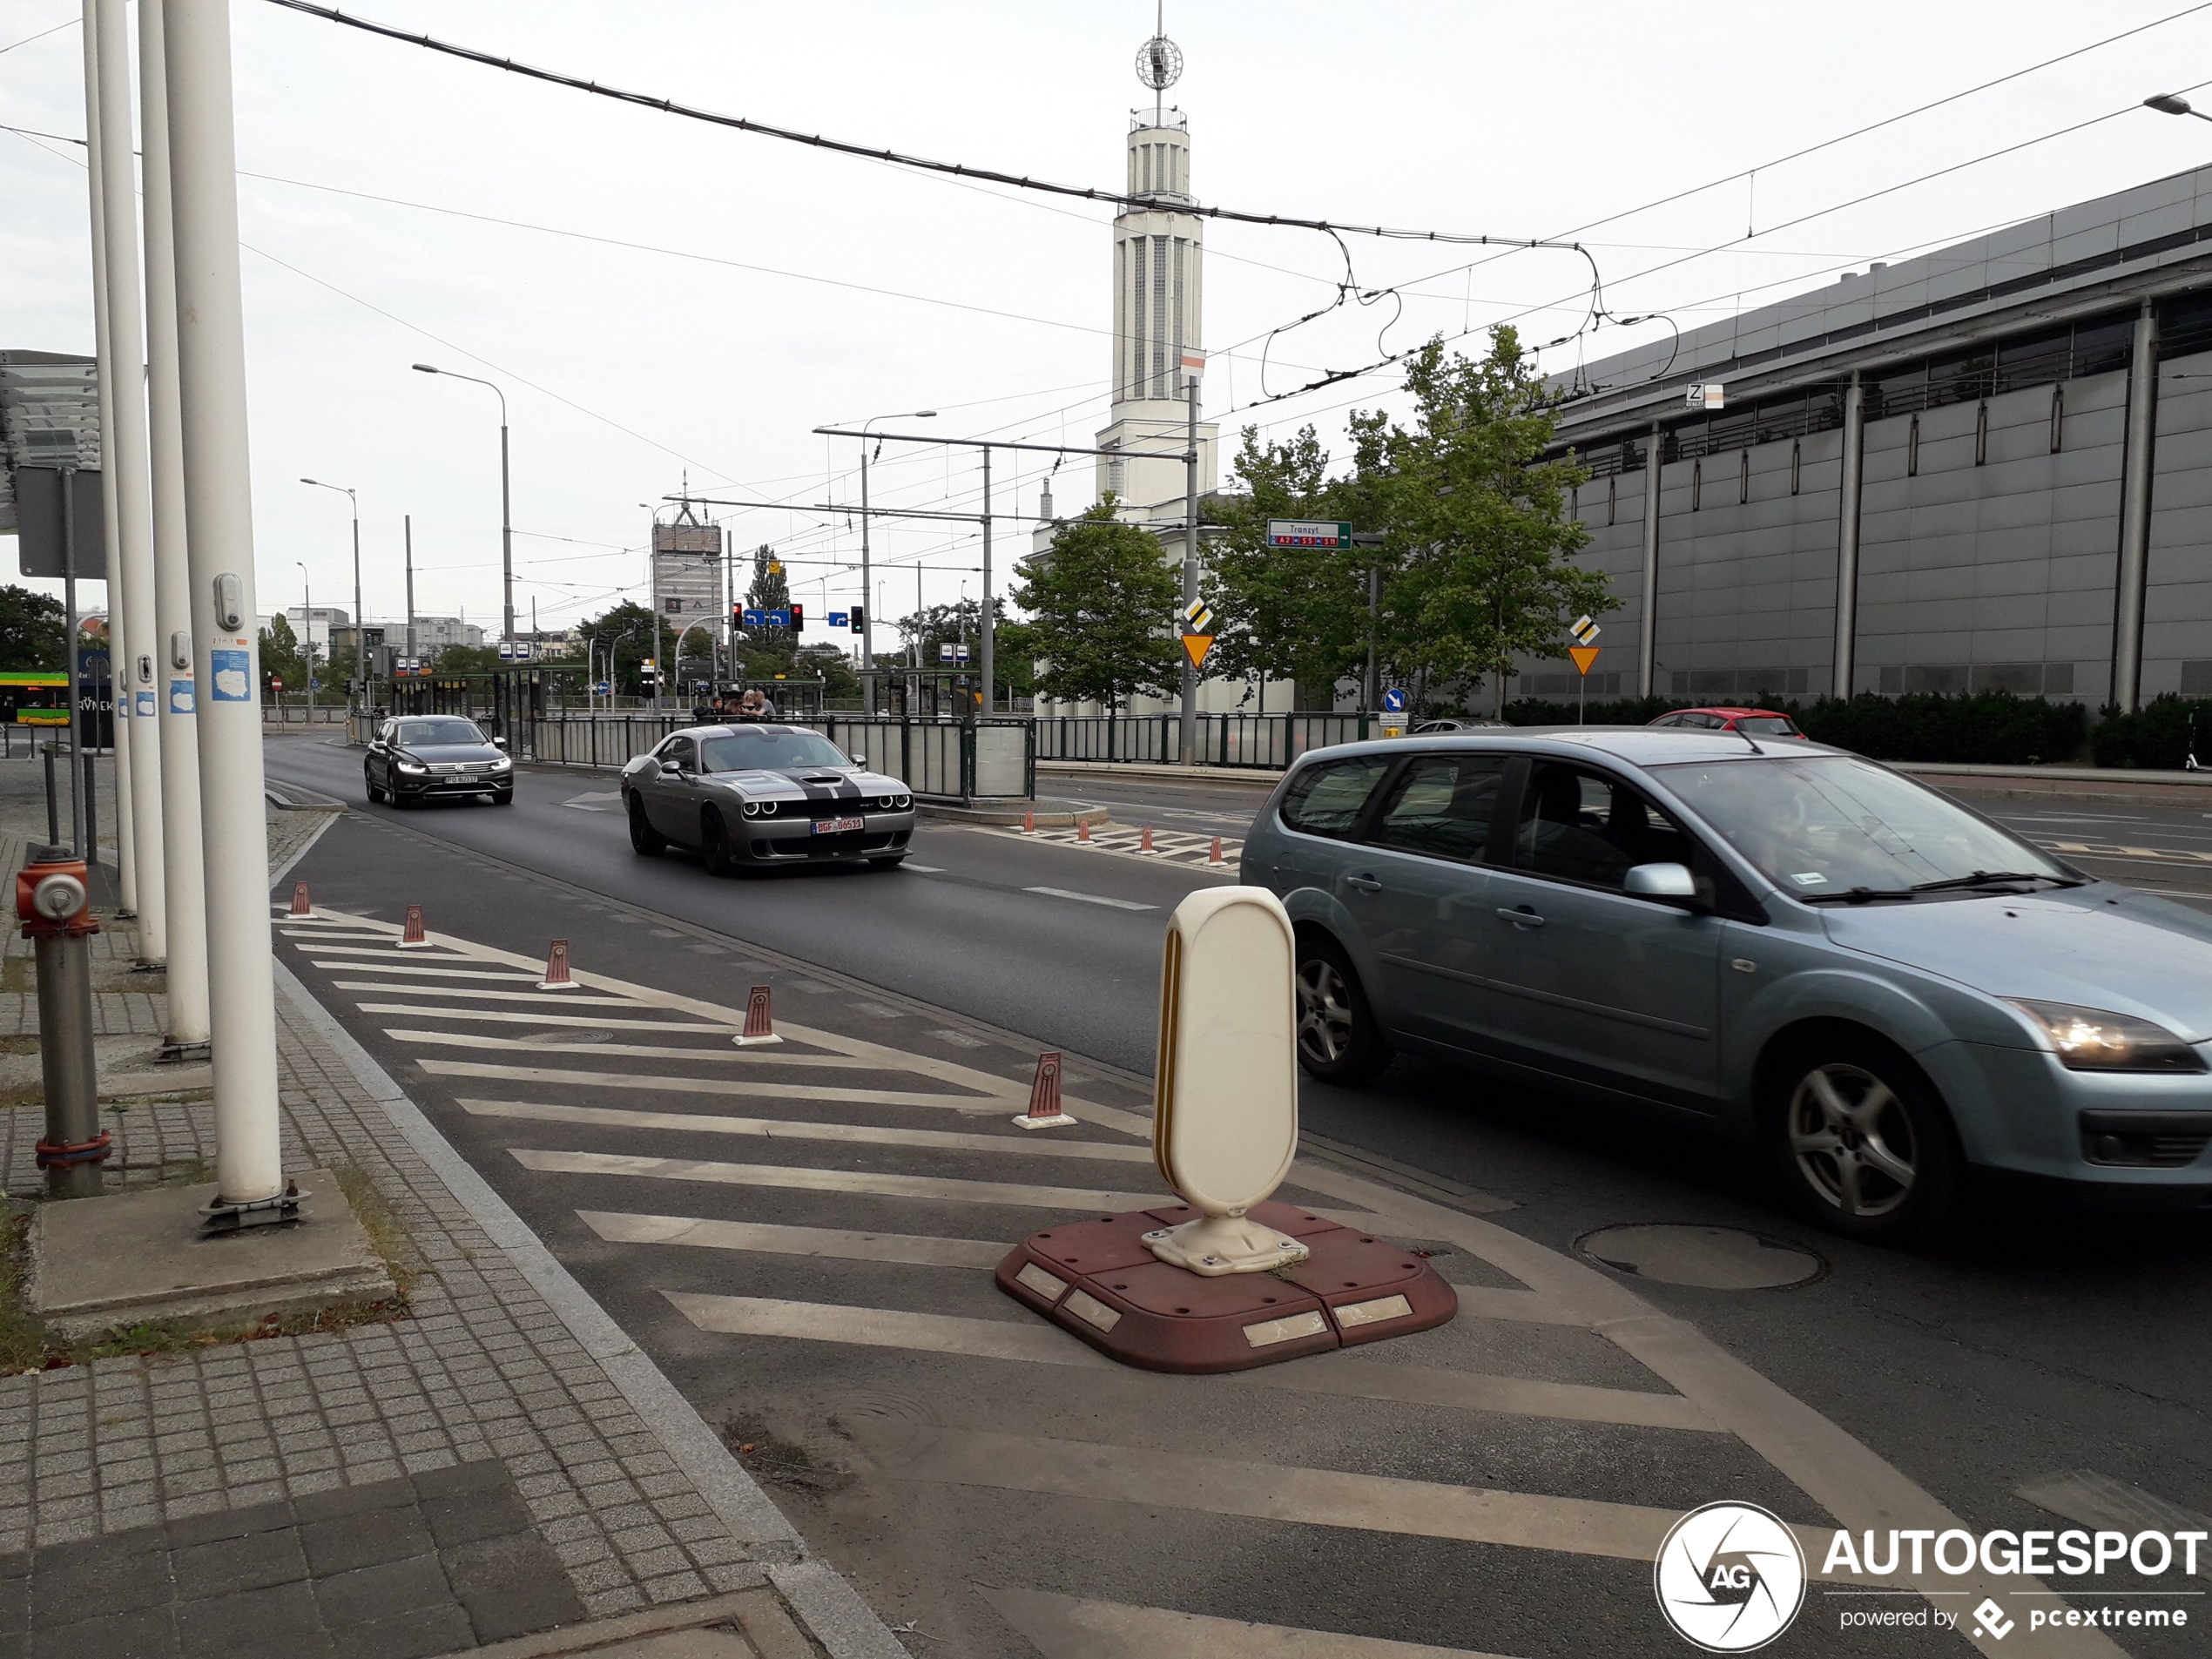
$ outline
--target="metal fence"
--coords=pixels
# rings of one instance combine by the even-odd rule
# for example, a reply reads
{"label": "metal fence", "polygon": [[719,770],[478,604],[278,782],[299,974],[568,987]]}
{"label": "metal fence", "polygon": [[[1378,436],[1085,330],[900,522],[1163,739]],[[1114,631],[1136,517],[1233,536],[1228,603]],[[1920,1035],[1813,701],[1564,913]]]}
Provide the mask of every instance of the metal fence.
{"label": "metal fence", "polygon": [[[1199,716],[1197,760],[1202,764],[1224,767],[1280,769],[1311,750],[1361,740],[1379,733],[1379,718],[1372,714],[1289,713],[1276,715],[1205,713]],[[1035,721],[1036,758],[1045,760],[1179,764],[1183,759],[1179,714],[1132,716],[1053,717]]]}
{"label": "metal fence", "polygon": [[[819,731],[843,752],[860,756],[871,769],[900,780],[921,800],[941,803],[1034,799],[1036,752],[1036,723],[1026,718],[980,719],[973,721],[906,719],[831,713],[819,718],[778,722]],[[507,734],[516,759],[543,764],[617,769],[672,734],[694,724],[686,714],[572,713],[511,719]]]}
{"label": "metal fence", "polygon": [[264,725],[337,725],[345,723],[349,717],[346,705],[337,704],[308,705],[280,702],[273,704],[264,702],[261,711]]}

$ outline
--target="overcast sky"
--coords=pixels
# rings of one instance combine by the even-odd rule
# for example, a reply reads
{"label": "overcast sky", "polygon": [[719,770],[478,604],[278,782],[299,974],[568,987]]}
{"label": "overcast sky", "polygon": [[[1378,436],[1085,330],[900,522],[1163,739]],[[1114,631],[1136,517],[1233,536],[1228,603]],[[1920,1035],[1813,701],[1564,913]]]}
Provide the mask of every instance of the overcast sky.
{"label": "overcast sky", "polygon": [[[345,502],[294,482],[307,474],[360,490],[368,615],[401,611],[401,515],[414,516],[418,610],[497,620],[497,402],[486,389],[408,372],[420,360],[501,381],[512,407],[518,611],[562,626],[642,590],[647,503],[678,489],[812,502],[853,498],[854,445],[809,435],[815,425],[932,406],[934,432],[1088,442],[1106,409],[1111,210],[838,157],[528,82],[252,0],[233,10],[259,575],[264,610],[297,601],[304,560],[319,601],[351,605]],[[2212,127],[2132,108],[2147,94],[2212,80],[2212,7],[2120,0],[1863,0],[1850,7],[1665,8],[1600,0],[1575,7],[1184,0],[1165,20],[1188,64],[1170,98],[1190,114],[1196,193],[1236,208],[1520,238],[1586,231],[1617,314],[1668,310],[1685,328],[1860,267],[2199,164],[2212,153]],[[1154,26],[1151,3],[758,3],[347,0],[363,16],[588,78],[826,135],[1062,181],[1119,187],[1136,51]],[[1259,358],[1267,331],[1332,300],[1343,261],[1319,234],[1211,223],[1206,289],[1207,416],[1285,433],[1311,420],[1338,451],[1348,408],[1397,402],[1388,374],[1239,412],[1260,398],[1386,350],[1513,317],[1534,341],[1571,334],[1587,314],[1586,268],[1575,255],[1525,251],[1468,267],[1470,250],[1352,239],[1358,283],[1409,293],[1281,334]],[[0,134],[0,347],[91,352],[87,200],[79,147]],[[78,29],[0,51],[0,105],[9,124],[71,137],[84,132]],[[779,511],[732,517],[738,544],[786,543],[799,597],[841,606],[857,597],[858,528]],[[974,537],[891,526],[875,536],[885,616],[911,610],[919,560],[929,604],[975,591]],[[878,502],[973,510],[973,460],[891,447],[873,475]],[[1610,218],[2136,26],[2175,20],[1867,136],[1650,210]],[[70,18],[71,0],[0,0],[0,47]],[[999,466],[997,506],[1034,512],[1042,469],[1034,455]],[[1615,327],[1548,354],[1552,368],[1615,352],[1640,334]],[[1921,175],[2123,110],[2093,126],[1898,190]],[[1089,469],[1071,462],[1058,504],[1089,502]],[[1871,202],[1766,230],[1885,189]],[[1730,243],[1640,280],[1640,271]]]}

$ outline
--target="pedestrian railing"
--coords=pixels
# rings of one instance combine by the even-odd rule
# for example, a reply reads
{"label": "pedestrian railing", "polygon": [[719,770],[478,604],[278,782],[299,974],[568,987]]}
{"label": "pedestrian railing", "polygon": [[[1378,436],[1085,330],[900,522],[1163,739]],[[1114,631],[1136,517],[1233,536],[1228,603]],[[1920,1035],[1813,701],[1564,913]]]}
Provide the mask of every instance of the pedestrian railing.
{"label": "pedestrian railing", "polygon": [[[1199,715],[1196,759],[1201,764],[1235,768],[1282,769],[1309,751],[1365,739],[1379,732],[1377,717],[1366,713],[1302,713],[1267,714],[1208,713]],[[1184,760],[1179,713],[1131,716],[1064,716],[1041,718],[1035,722],[1037,759],[1054,761],[1180,763]]]}
{"label": "pedestrian railing", "polygon": [[[1037,724],[1025,718],[929,720],[831,713],[817,718],[779,722],[820,732],[841,752],[860,757],[871,769],[900,779],[921,800],[941,804],[1034,799]],[[509,735],[515,758],[538,764],[615,769],[653,748],[671,733],[696,724],[688,716],[671,711],[664,714],[581,713],[515,718]]]}

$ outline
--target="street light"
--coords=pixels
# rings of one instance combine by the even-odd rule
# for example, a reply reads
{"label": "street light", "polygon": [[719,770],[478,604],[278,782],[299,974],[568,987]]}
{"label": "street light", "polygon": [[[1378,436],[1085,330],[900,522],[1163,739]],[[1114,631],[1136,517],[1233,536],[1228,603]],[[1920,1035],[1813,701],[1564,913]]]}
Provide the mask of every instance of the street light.
{"label": "street light", "polygon": [[[860,642],[860,666],[865,671],[873,668],[872,632],[875,612],[865,604],[869,590],[870,564],[870,523],[868,481],[869,448],[863,435],[860,459],[860,480],[862,501],[861,590],[865,604]],[[937,412],[931,408],[875,415],[859,423],[863,435],[875,420],[934,418]],[[864,673],[865,710],[869,715],[875,713],[875,688],[873,678]],[[880,440],[875,447],[880,452]]]}
{"label": "street light", "polygon": [[2195,116],[2198,118],[2212,120],[2212,117],[2194,109],[2186,99],[2176,94],[2160,94],[2143,99],[2144,106],[2161,113],[2176,116]]}
{"label": "street light", "polygon": [[511,503],[509,457],[509,430],[507,408],[503,390],[492,381],[444,370],[424,362],[411,365],[415,371],[466,381],[489,388],[500,398],[501,414],[500,435],[502,509],[502,546],[503,640],[511,646],[515,638],[511,530]]}
{"label": "street light", "polygon": [[314,684],[312,633],[312,610],[311,588],[307,568],[304,562],[295,561],[296,566],[301,570],[303,587],[303,659],[305,666],[303,691],[303,712],[308,723],[313,721],[313,693]]}
{"label": "street light", "polygon": [[365,620],[363,613],[357,495],[353,489],[303,477],[300,480],[303,484],[332,489],[347,495],[352,510],[352,522],[354,606],[354,620],[356,640],[356,667],[355,680],[359,693],[365,693],[367,689],[365,648]]}

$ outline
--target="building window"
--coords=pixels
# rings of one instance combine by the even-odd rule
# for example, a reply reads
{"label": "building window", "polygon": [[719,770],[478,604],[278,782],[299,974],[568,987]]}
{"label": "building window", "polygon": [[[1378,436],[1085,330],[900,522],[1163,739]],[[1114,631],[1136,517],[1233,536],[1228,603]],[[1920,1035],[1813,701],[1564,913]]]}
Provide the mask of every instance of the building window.
{"label": "building window", "polygon": [[1167,397],[1167,320],[1165,314],[1168,293],[1168,237],[1152,237],[1153,250],[1151,293],[1151,337],[1150,369],[1150,388],[1149,395],[1157,398]]}
{"label": "building window", "polygon": [[680,597],[669,597],[664,602],[665,612],[673,614],[681,612],[683,609],[683,602]]}
{"label": "building window", "polygon": [[1789,473],[1789,492],[1793,496],[1800,492],[1801,443],[1793,441],[1791,455]]}
{"label": "building window", "polygon": [[2061,452],[2063,428],[2063,386],[2055,384],[2053,388],[2049,434],[2049,453],[2055,454]]}
{"label": "building window", "polygon": [[1749,486],[1750,474],[1749,449],[1740,451],[1739,471],[1739,505],[1748,503]]}
{"label": "building window", "polygon": [[1919,421],[1916,414],[1912,419],[1908,429],[1906,450],[1906,475],[1917,476],[1919,441]]}
{"label": "building window", "polygon": [[1986,464],[1988,424],[1988,403],[1985,401],[1978,405],[1975,433],[1974,465],[1979,467]]}
{"label": "building window", "polygon": [[1173,281],[1173,302],[1170,314],[1173,350],[1168,361],[1173,367],[1169,386],[1170,394],[1180,395],[1185,379],[1181,370],[1182,349],[1185,343],[1185,320],[1188,314],[1185,301],[1186,239],[1176,238],[1174,242]]}
{"label": "building window", "polygon": [[1700,510],[1702,492],[1702,460],[1695,460],[1693,463],[1693,469],[1690,484],[1690,511],[1695,512]]}
{"label": "building window", "polygon": [[1608,477],[1607,482],[1607,523],[1609,528],[1615,523],[1617,477]]}

